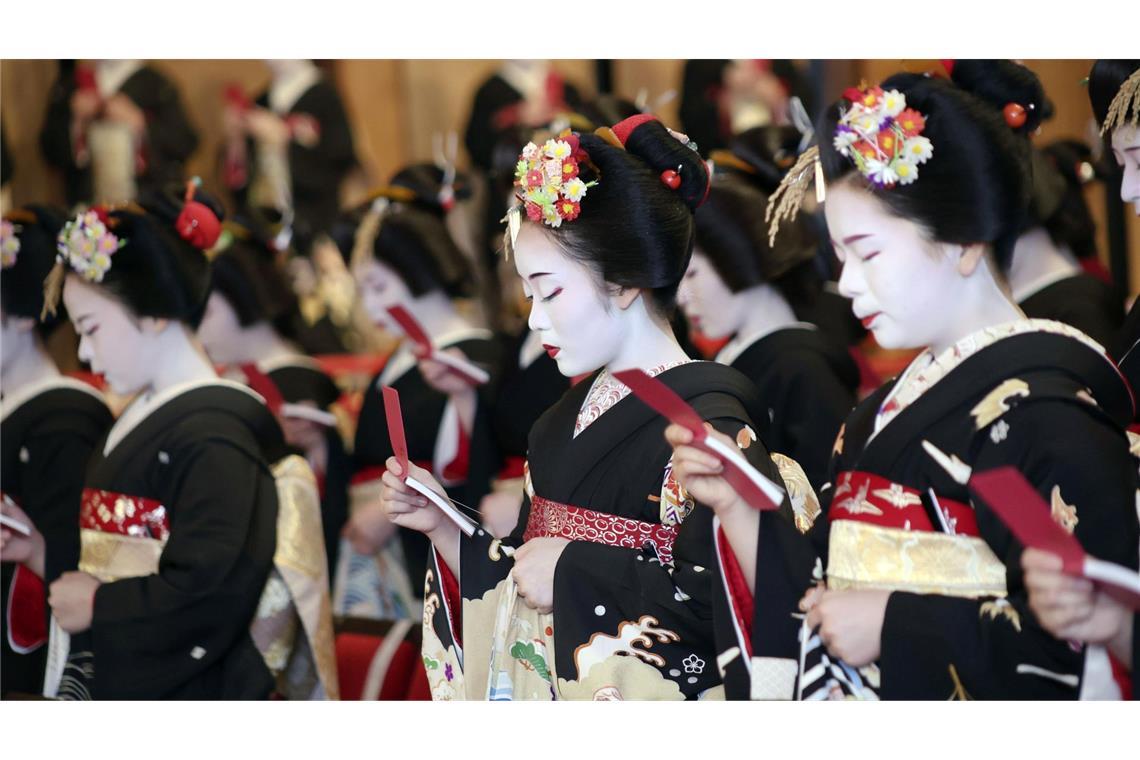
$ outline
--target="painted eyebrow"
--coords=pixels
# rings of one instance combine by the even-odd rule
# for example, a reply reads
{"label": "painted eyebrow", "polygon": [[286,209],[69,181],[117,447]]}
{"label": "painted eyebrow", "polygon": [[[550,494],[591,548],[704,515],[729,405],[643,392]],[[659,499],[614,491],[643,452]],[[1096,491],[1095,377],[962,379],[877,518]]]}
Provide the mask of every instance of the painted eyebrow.
{"label": "painted eyebrow", "polygon": [[[858,234],[849,236],[843,239],[842,245],[846,246],[863,239],[871,236],[869,232],[865,234]],[[833,238],[831,242],[833,246],[840,245]]]}
{"label": "painted eyebrow", "polygon": [[544,276],[551,275],[553,273],[545,272],[539,272],[531,275],[526,279],[531,280],[535,280]]}
{"label": "painted eyebrow", "polygon": [[75,319],[75,324],[79,325],[85,320],[93,318],[91,314],[83,314]]}

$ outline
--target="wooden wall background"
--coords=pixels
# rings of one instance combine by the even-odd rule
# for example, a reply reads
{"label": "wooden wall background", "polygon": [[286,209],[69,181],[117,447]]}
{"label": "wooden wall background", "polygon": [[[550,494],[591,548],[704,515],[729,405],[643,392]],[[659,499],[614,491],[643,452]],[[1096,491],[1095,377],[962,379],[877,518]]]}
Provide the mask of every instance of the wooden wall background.
{"label": "wooden wall background", "polygon": [[[497,59],[470,60],[344,60],[321,62],[340,87],[353,125],[363,172],[356,185],[380,182],[408,161],[430,159],[433,132],[455,130],[462,134],[475,88],[501,64]],[[57,66],[55,60],[5,60],[0,63],[0,110],[17,167],[12,189],[13,203],[63,198],[59,181],[43,162],[38,147],[38,133]],[[155,64],[179,84],[185,104],[203,139],[189,167],[209,185],[214,180],[221,127],[221,93],[227,84],[237,82],[253,93],[266,86],[270,75],[261,60],[161,60]],[[1040,140],[1048,141],[1065,137],[1087,138],[1092,114],[1081,81],[1088,71],[1092,60],[1025,60],[1043,79],[1047,92],[1057,105],[1057,116],[1043,128]],[[616,93],[632,99],[645,87],[652,102],[680,85],[682,60],[614,60],[613,82]],[[937,60],[880,60],[830,61],[827,68],[828,98],[836,97],[843,87],[861,77],[873,82],[899,70],[923,71],[941,68]],[[587,94],[594,92],[594,60],[558,60],[552,65]],[[1132,292],[1140,292],[1140,219],[1128,212]],[[675,124],[679,97],[658,109],[663,119]],[[1096,213],[1103,214],[1103,196],[1089,195]],[[1099,195],[1105,190],[1098,186],[1089,191]]]}

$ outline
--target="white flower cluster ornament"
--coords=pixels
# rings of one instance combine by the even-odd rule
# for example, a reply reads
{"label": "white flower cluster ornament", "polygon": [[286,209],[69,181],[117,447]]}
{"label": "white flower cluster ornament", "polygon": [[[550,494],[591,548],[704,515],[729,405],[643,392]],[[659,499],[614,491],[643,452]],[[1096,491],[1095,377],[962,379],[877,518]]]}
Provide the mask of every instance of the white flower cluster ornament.
{"label": "white flower cluster ornament", "polygon": [[524,206],[528,219],[557,228],[565,221],[576,219],[580,213],[580,203],[590,187],[597,185],[596,181],[585,182],[579,177],[581,165],[588,157],[574,134],[565,133],[558,138],[548,140],[541,148],[532,142],[525,146],[517,163],[515,175],[516,195]]}
{"label": "white flower cluster ornament", "polygon": [[7,269],[15,265],[22,243],[17,235],[21,227],[8,220],[3,220],[0,224],[0,268]]}
{"label": "white flower cluster ornament", "polygon": [[932,141],[922,135],[926,123],[923,114],[907,107],[905,95],[896,90],[883,91],[880,87],[858,89],[850,87],[842,96],[851,103],[851,107],[842,112],[832,144],[840,154],[853,160],[860,173],[877,186],[883,188],[912,184],[918,177],[918,167],[930,159],[933,153]]}
{"label": "white flower cluster ornament", "polygon": [[65,224],[57,239],[57,259],[71,266],[72,269],[88,281],[97,283],[102,281],[105,274],[111,267],[113,255],[127,243],[127,239],[121,239],[109,230],[105,211],[96,207],[83,213]]}

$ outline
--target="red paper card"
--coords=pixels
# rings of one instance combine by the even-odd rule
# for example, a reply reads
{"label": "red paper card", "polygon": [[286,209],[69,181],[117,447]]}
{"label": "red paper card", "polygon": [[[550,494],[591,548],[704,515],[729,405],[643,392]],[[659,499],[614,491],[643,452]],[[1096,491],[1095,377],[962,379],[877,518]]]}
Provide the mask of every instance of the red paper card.
{"label": "red paper card", "polygon": [[415,343],[417,356],[438,362],[454,373],[459,375],[473,385],[481,385],[487,383],[490,377],[486,371],[475,365],[453,356],[437,351],[427,333],[410,312],[401,305],[389,307],[388,312],[396,321],[409,339]]}
{"label": "red paper card", "polygon": [[388,386],[382,386],[382,392],[388,431],[391,445],[394,454],[401,466],[403,473],[407,474],[409,461],[398,391]]}
{"label": "red paper card", "polygon": [[404,482],[433,503],[468,536],[472,535],[478,526],[473,520],[457,510],[450,500],[440,495],[409,474],[409,460],[398,392],[389,386],[383,386],[382,391],[389,436],[394,455],[400,464],[405,476]]}
{"label": "red paper card", "polygon": [[1105,592],[1134,609],[1140,609],[1140,575],[1128,568],[1088,556],[1077,539],[1053,520],[1051,507],[1016,468],[1006,466],[971,475],[969,486],[1008,527],[1023,546],[1040,549],[1061,556],[1065,573],[1086,577],[1100,584]]}
{"label": "red paper card", "polygon": [[717,457],[724,465],[723,476],[736,492],[752,507],[762,511],[778,509],[784,497],[784,489],[756,470],[735,447],[729,447],[709,436],[703,420],[690,405],[660,380],[651,377],[638,368],[614,373],[614,377],[628,386],[639,399],[672,422],[686,427],[694,436],[692,445]]}

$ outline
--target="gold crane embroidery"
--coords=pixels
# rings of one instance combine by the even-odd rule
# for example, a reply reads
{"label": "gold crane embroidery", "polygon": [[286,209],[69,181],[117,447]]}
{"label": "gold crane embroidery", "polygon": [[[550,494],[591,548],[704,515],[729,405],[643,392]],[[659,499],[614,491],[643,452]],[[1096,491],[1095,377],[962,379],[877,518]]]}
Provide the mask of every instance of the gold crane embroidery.
{"label": "gold crane embroidery", "polygon": [[987,615],[992,620],[996,620],[999,615],[1006,618],[1017,631],[1022,632],[1019,613],[1005,598],[999,598],[982,604],[979,610],[979,619]]}
{"label": "gold crane embroidery", "polygon": [[1009,400],[1015,396],[1026,397],[1030,395],[1029,386],[1025,381],[1018,379],[1009,379],[990,392],[984,399],[971,410],[971,414],[975,419],[976,429],[980,430],[989,425],[1010,409]]}

